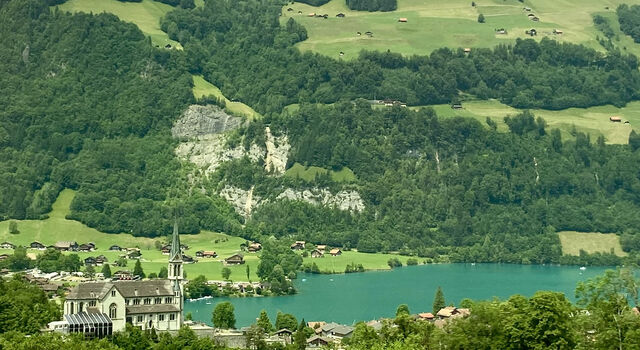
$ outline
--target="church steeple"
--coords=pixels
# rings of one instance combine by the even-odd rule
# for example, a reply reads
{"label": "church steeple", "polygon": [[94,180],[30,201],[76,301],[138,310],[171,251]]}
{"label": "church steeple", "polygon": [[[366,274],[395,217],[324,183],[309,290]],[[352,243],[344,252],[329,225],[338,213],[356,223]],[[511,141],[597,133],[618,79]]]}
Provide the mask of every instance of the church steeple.
{"label": "church steeple", "polygon": [[169,256],[168,279],[174,281],[174,287],[179,287],[179,283],[183,278],[183,263],[181,247],[178,230],[178,223],[176,217],[174,224],[171,247]]}

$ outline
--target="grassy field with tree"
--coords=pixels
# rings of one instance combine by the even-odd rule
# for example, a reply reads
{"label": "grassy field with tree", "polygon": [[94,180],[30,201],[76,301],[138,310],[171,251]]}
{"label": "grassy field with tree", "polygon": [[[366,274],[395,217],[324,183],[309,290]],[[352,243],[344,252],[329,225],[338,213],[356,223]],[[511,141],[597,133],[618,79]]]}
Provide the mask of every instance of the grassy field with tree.
{"label": "grassy field with tree", "polygon": [[612,233],[608,234],[598,233],[589,233],[570,231],[564,231],[558,233],[562,247],[563,254],[576,256],[579,255],[581,250],[583,250],[588,253],[608,253],[612,251],[618,256],[626,256],[627,254],[622,249],[618,235]]}
{"label": "grassy field with tree", "polygon": [[213,96],[220,99],[223,99],[225,103],[225,109],[234,115],[243,116],[252,119],[260,117],[258,113],[250,107],[242,102],[232,101],[226,98],[222,93],[219,88],[207,81],[201,75],[194,75],[193,80],[194,85],[193,90],[195,98],[201,98],[207,96]]}
{"label": "grassy field with tree", "polygon": [[[407,55],[428,53],[442,47],[491,47],[503,43],[511,43],[517,38],[530,37],[524,32],[534,27],[538,32],[537,38],[551,36],[558,40],[581,44],[597,49],[604,50],[595,39],[598,35],[602,36],[593,25],[591,15],[597,13],[610,15],[615,18],[615,8],[625,0],[561,2],[547,0],[540,1],[492,0],[475,2],[475,7],[470,0],[437,1],[415,0],[398,0],[398,10],[389,12],[350,11],[343,0],[333,0],[324,5],[316,7],[300,3],[283,6],[281,22],[287,21],[291,16],[308,30],[308,39],[296,45],[303,51],[310,50],[337,58],[339,53],[344,51],[344,59],[355,58],[360,50],[389,50]],[[533,22],[527,16],[530,12],[541,18],[539,22]],[[327,19],[309,16],[310,13],[329,15]],[[620,46],[634,47],[631,52],[637,48],[625,39]],[[506,28],[507,34],[496,34],[495,29]],[[485,16],[485,23],[477,23],[478,14]],[[563,35],[553,35],[553,29],[563,30]],[[345,13],[345,18],[336,18],[337,13]],[[398,22],[398,18],[407,18],[407,23]],[[372,37],[364,35],[368,31],[374,32]],[[532,8],[532,12],[523,11],[524,7]]]}
{"label": "grassy field with tree", "polygon": [[172,6],[151,0],[143,0],[140,2],[125,2],[113,0],[70,0],[59,6],[62,11],[93,13],[95,14],[105,12],[111,13],[117,16],[124,21],[136,24],[144,34],[150,36],[153,44],[162,47],[170,43],[174,47],[182,48],[179,43],[170,39],[166,33],[161,30],[159,20],[168,12],[174,9]]}

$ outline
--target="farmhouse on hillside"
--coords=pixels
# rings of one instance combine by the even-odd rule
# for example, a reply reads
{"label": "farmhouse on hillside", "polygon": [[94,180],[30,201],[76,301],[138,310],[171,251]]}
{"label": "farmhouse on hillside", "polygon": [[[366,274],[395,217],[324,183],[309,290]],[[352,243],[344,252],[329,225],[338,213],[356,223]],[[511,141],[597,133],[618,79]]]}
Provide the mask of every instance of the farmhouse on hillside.
{"label": "farmhouse on hillside", "polygon": [[259,243],[253,242],[255,243],[250,243],[248,247],[248,251],[252,253],[260,251],[262,249],[262,245]]}
{"label": "farmhouse on hillside", "polygon": [[296,241],[295,243],[291,244],[291,249],[294,250],[301,250],[305,249],[305,246],[306,242],[304,241]]}
{"label": "farmhouse on hillside", "polygon": [[338,256],[342,254],[342,251],[338,248],[333,248],[335,249],[331,249],[330,254],[333,256]]}
{"label": "farmhouse on hillside", "polygon": [[78,333],[91,337],[102,337],[109,336],[114,332],[123,331],[127,323],[144,330],[154,329],[158,331],[178,331],[183,323],[182,313],[183,309],[183,257],[181,252],[178,231],[176,222],[172,237],[171,252],[168,264],[168,279],[163,279],[143,281],[122,281],[81,283],[72,289],[64,303],[64,320],[50,323],[49,328],[56,331],[66,333]]}
{"label": "farmhouse on hillside", "polygon": [[235,254],[225,259],[224,261],[226,265],[233,265],[244,264],[245,262],[243,256],[240,254]]}
{"label": "farmhouse on hillside", "polygon": [[610,116],[610,118],[609,118],[611,122],[621,122],[621,117],[617,116]]}
{"label": "farmhouse on hillside", "polygon": [[344,18],[345,16],[345,14],[343,13],[339,13],[335,16],[339,18]]}
{"label": "farmhouse on hillside", "polygon": [[404,23],[408,22],[407,18],[400,18],[399,17],[398,22]]}
{"label": "farmhouse on hillside", "polygon": [[314,258],[320,258],[324,256],[324,253],[318,249],[314,249],[311,253],[311,257]]}
{"label": "farmhouse on hillside", "polygon": [[35,241],[30,243],[30,248],[33,249],[43,250],[47,248],[39,241]]}
{"label": "farmhouse on hillside", "polygon": [[77,242],[73,241],[59,241],[54,244],[54,248],[61,251],[75,251],[78,247],[78,246]]}
{"label": "farmhouse on hillside", "polygon": [[118,245],[113,245],[109,247],[109,250],[112,251],[119,251],[124,250]]}
{"label": "farmhouse on hillside", "polygon": [[9,242],[5,241],[5,242],[0,243],[0,249],[15,249],[15,245]]}

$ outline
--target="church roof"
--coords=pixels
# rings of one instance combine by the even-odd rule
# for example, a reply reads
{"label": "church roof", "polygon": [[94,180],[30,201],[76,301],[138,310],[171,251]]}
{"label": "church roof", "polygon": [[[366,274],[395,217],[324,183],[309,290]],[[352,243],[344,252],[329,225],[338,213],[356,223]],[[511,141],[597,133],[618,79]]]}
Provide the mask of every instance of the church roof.
{"label": "church roof", "polygon": [[162,279],[164,280],[131,281],[97,282],[82,283],[73,288],[66,299],[102,299],[114,286],[124,298],[142,297],[173,296],[173,290],[171,281]]}
{"label": "church roof", "polygon": [[117,281],[113,283],[123,297],[127,298],[138,297],[173,296],[171,281],[162,279],[160,280],[136,281]]}
{"label": "church roof", "polygon": [[172,304],[153,304],[149,305],[126,306],[126,314],[138,314],[157,313],[176,312],[180,312],[178,305]]}
{"label": "church roof", "polygon": [[82,283],[78,285],[72,289],[66,299],[102,299],[109,291],[113,286],[113,284],[108,282],[88,282],[86,283]]}

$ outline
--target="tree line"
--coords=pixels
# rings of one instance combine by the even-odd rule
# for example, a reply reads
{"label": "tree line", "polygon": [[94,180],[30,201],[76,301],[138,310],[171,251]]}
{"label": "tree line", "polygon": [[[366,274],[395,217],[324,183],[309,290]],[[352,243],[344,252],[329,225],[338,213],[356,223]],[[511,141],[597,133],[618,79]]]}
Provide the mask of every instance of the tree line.
{"label": "tree line", "polygon": [[617,9],[616,12],[620,26],[621,31],[627,35],[631,36],[636,43],[640,43],[640,5],[634,5],[620,4]]}

